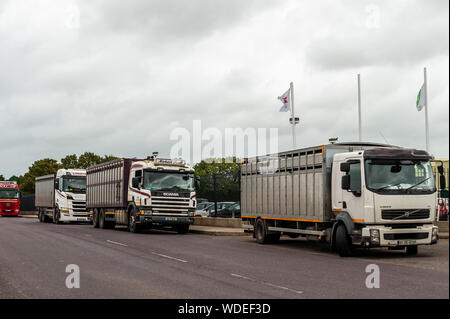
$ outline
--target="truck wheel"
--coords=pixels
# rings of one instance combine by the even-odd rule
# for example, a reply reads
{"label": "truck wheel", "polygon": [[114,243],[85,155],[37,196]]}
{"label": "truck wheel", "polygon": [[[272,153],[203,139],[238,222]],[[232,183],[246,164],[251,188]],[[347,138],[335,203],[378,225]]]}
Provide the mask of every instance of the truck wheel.
{"label": "truck wheel", "polygon": [[269,242],[265,223],[262,219],[258,219],[255,226],[254,231],[254,236],[259,244],[266,244]]}
{"label": "truck wheel", "polygon": [[104,211],[105,210],[101,209],[99,215],[99,227],[100,229],[104,229],[106,228],[105,217]]}
{"label": "truck wheel", "polygon": [[55,209],[53,215],[53,223],[56,224],[60,224],[60,214],[59,209]]}
{"label": "truck wheel", "polygon": [[97,209],[94,209],[93,214],[93,218],[92,223],[94,227],[95,228],[99,228],[99,214]]}
{"label": "truck wheel", "polygon": [[177,233],[180,234],[187,234],[189,231],[189,226],[191,225],[177,225],[176,228]]}
{"label": "truck wheel", "polygon": [[350,237],[348,236],[347,231],[344,225],[343,224],[339,224],[336,230],[336,247],[337,251],[341,257],[348,257],[352,255],[352,249]]}
{"label": "truck wheel", "polygon": [[138,233],[140,231],[139,226],[136,222],[135,217],[132,212],[130,212],[129,217],[128,228],[129,232],[134,233]]}
{"label": "truck wheel", "polygon": [[418,253],[418,246],[416,245],[414,246],[407,246],[406,249],[406,254],[409,255],[417,255]]}
{"label": "truck wheel", "polygon": [[294,239],[298,238],[300,235],[301,234],[295,233],[287,233],[287,236]]}

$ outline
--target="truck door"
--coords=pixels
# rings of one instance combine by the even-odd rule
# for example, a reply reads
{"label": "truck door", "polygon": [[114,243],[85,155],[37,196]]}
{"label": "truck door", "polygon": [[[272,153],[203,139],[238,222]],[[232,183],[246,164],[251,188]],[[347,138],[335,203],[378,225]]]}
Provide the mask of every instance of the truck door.
{"label": "truck door", "polygon": [[356,222],[364,222],[364,199],[362,177],[362,165],[360,159],[351,159],[346,161],[347,165],[345,165],[347,171],[341,171],[342,176],[341,180],[342,202],[342,210],[348,212],[352,218]]}

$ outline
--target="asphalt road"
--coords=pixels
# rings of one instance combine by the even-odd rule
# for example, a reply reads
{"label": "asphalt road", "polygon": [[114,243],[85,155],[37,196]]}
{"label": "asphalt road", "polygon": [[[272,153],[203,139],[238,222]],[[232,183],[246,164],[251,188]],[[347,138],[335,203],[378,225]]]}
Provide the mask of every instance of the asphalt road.
{"label": "asphalt road", "polygon": [[[100,230],[88,225],[63,225],[43,224],[32,218],[0,218],[0,298],[213,298],[217,299],[234,298],[449,298],[449,253],[448,240],[441,240],[438,245],[421,247],[418,257],[410,257],[399,251],[362,251],[352,258],[342,258],[329,252],[323,245],[296,240],[286,239],[275,245],[259,245],[250,237],[225,237],[189,234],[181,235],[172,232],[154,231],[142,234],[132,234],[122,230]],[[67,264],[77,264],[80,269],[80,289],[70,289],[66,288]],[[380,270],[380,288],[367,289],[365,282],[368,275],[365,271],[368,264],[377,264]]]}

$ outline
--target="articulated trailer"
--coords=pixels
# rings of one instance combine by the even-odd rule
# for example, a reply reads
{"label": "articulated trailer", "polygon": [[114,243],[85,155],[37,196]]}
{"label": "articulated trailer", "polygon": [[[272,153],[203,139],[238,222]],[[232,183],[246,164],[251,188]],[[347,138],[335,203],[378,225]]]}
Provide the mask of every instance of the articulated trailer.
{"label": "articulated trailer", "polygon": [[[241,211],[243,227],[253,231],[254,236],[259,243],[268,243],[277,241],[282,233],[294,238],[301,236],[316,240],[328,242],[333,250],[337,250],[341,256],[350,256],[354,247],[388,247],[392,249],[406,249],[407,254],[417,254],[418,245],[436,244],[438,240],[438,229],[434,225],[437,203],[437,190],[430,161],[432,157],[425,151],[402,148],[384,144],[364,143],[337,143],[247,159],[243,162],[241,170]],[[441,168],[440,173],[445,187]]]}
{"label": "articulated trailer", "polygon": [[145,159],[136,159],[124,158],[90,167],[87,171],[87,207],[91,214],[94,227],[99,228],[113,228],[117,225],[127,226],[129,231],[134,233],[154,227],[171,228],[182,234],[187,233],[195,215],[196,199],[194,170],[183,160],[162,159],[153,157]]}

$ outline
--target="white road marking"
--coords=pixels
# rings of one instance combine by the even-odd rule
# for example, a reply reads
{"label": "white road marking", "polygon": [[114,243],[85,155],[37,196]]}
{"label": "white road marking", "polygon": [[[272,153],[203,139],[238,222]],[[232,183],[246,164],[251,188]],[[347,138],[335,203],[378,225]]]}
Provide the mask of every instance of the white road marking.
{"label": "white road marking", "polygon": [[152,254],[157,255],[157,256],[173,260],[178,261],[183,263],[187,263],[187,261],[182,259],[177,258],[165,255],[154,252],[152,252]]}
{"label": "white road marking", "polygon": [[127,247],[129,246],[126,244],[121,243],[109,240],[105,240],[109,243],[112,243],[113,244],[122,246]]}
{"label": "white road marking", "polygon": [[304,292],[296,290],[286,287],[278,285],[263,281],[259,281],[246,276],[241,275],[232,273],[231,276],[247,280],[269,286],[275,288],[281,289],[287,291],[297,294],[301,294]]}

